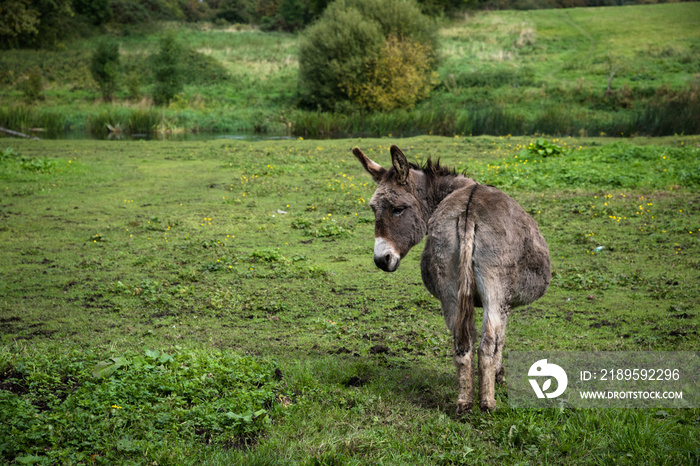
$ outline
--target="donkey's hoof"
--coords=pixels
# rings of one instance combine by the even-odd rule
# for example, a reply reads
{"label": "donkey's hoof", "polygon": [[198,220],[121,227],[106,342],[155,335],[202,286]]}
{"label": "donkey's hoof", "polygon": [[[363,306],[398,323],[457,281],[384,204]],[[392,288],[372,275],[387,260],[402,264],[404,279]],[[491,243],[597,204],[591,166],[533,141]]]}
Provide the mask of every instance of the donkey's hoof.
{"label": "donkey's hoof", "polygon": [[502,367],[497,371],[496,376],[496,383],[499,385],[504,385],[505,383],[505,371],[504,367]]}
{"label": "donkey's hoof", "polygon": [[463,402],[459,401],[457,402],[456,413],[456,417],[459,417],[466,413],[470,412],[471,411],[473,407],[473,403],[471,402]]}
{"label": "donkey's hoof", "polygon": [[486,411],[490,412],[495,410],[495,406],[496,406],[495,400],[491,401],[491,400],[480,401],[480,408],[482,411]]}

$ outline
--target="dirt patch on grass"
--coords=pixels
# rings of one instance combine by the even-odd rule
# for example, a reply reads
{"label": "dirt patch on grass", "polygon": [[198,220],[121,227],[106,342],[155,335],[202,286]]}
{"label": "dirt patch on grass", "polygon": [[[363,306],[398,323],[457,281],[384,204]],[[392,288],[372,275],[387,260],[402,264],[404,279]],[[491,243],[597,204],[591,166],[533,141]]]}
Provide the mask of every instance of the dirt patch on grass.
{"label": "dirt patch on grass", "polygon": [[8,391],[17,395],[23,395],[29,392],[28,386],[25,379],[24,375],[12,369],[0,375],[0,390]]}

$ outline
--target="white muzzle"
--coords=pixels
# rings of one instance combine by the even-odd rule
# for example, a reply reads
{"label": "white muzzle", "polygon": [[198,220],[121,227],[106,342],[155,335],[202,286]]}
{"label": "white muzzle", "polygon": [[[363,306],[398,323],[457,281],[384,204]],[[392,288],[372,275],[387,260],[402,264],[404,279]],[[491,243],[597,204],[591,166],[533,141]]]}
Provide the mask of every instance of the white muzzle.
{"label": "white muzzle", "polygon": [[377,267],[387,272],[393,272],[398,268],[401,258],[394,248],[393,244],[383,238],[377,237],[375,238],[374,255],[374,261]]}

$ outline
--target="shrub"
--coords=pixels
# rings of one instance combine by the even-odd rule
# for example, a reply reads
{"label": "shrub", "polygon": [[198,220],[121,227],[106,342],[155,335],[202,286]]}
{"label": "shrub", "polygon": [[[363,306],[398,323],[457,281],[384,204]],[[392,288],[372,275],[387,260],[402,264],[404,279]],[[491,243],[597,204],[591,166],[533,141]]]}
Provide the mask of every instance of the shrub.
{"label": "shrub", "polygon": [[[431,20],[420,12],[418,5],[412,0],[338,0],[328,6],[319,20],[308,29],[300,44],[299,65],[299,92],[302,106],[334,110],[339,105],[352,99],[350,93],[361,88],[363,83],[371,82],[374,73],[375,88],[385,86],[380,79],[382,72],[378,70],[378,63],[391,61],[391,36],[403,44],[418,44],[424,59],[420,69],[433,69],[436,65],[437,29]],[[388,87],[383,94],[391,92]]]}
{"label": "shrub", "polygon": [[155,83],[153,93],[153,98],[156,105],[167,105],[177,93],[181,91],[183,86],[182,81],[182,72],[181,68],[182,52],[180,45],[176,41],[174,33],[170,32],[161,39],[159,52],[154,56],[153,61],[154,77]]}
{"label": "shrub", "polygon": [[436,74],[431,70],[432,61],[428,46],[408,40],[401,40],[394,36],[389,36],[382,46],[378,58],[374,61],[367,64],[367,81],[360,84],[350,84],[347,89],[348,95],[362,106],[371,110],[388,111],[400,108],[411,108],[420,100],[428,96],[436,81]]}
{"label": "shrub", "polygon": [[117,88],[117,80],[119,72],[119,48],[117,43],[112,41],[101,41],[98,45],[92,57],[90,70],[94,79],[97,83],[100,89],[102,96],[105,101],[111,101]]}
{"label": "shrub", "polygon": [[299,65],[299,89],[303,106],[332,109],[337,101],[348,99],[347,93],[342,86],[361,82],[365,65],[365,58],[377,55],[383,39],[379,24],[367,21],[356,8],[345,8],[345,0],[339,0],[327,8],[321,20],[310,28],[300,44]]}
{"label": "shrub", "polygon": [[29,73],[26,78],[19,83],[18,87],[22,91],[24,99],[27,103],[32,103],[38,100],[44,100],[44,88],[41,75],[38,69],[34,68]]}

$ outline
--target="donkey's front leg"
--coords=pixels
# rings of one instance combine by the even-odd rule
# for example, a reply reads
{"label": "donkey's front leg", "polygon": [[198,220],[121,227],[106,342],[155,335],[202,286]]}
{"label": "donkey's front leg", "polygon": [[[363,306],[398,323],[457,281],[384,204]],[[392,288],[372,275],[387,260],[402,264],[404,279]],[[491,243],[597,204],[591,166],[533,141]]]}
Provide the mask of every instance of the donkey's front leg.
{"label": "donkey's front leg", "polygon": [[495,382],[503,382],[502,352],[505,340],[505,328],[507,317],[507,308],[500,306],[493,308],[489,306],[484,306],[482,337],[478,352],[480,409],[485,410],[493,410],[495,406]]}

